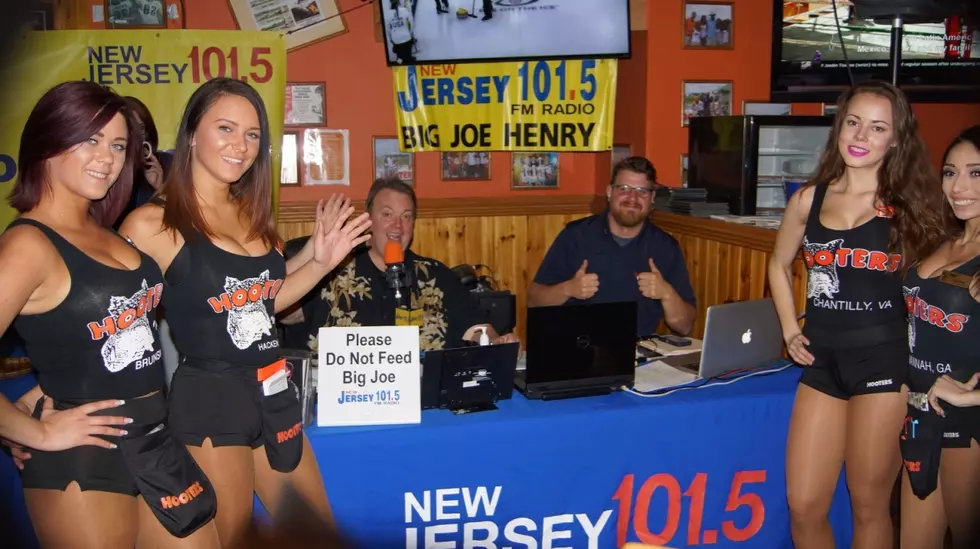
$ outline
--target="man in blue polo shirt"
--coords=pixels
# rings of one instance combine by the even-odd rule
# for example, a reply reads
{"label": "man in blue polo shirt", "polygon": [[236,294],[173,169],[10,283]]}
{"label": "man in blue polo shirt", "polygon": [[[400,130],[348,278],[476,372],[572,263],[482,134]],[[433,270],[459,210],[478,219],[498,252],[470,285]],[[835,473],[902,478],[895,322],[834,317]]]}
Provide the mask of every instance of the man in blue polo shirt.
{"label": "man in blue polo shirt", "polygon": [[676,240],[649,220],[655,197],[656,170],[647,158],[635,156],[622,160],[614,167],[610,186],[607,190],[608,207],[605,212],[569,223],[560,233],[547,253],[528,291],[528,306],[555,306],[560,304],[638,301],[637,336],[653,335],[662,318],[673,332],[683,335],[690,334],[696,316],[695,297],[681,250]]}

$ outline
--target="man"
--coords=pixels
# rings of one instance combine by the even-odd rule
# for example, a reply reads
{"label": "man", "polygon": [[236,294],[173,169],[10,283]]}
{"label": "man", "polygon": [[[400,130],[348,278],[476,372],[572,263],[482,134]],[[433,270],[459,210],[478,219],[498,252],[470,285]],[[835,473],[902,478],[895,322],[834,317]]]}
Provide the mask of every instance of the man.
{"label": "man", "polygon": [[391,51],[396,57],[398,63],[405,64],[414,63],[415,60],[413,48],[415,41],[412,18],[407,9],[401,7],[397,0],[393,0],[391,4],[391,13],[386,23],[388,30],[388,37],[391,44]]}
{"label": "man", "polygon": [[406,271],[411,273],[410,303],[411,317],[419,319],[420,349],[424,351],[463,346],[465,341],[478,342],[481,332],[478,328],[484,327],[492,343],[516,342],[517,338],[512,333],[500,337],[487,322],[486,313],[480,309],[476,299],[449,268],[439,261],[417,255],[409,249],[413,234],[417,205],[414,189],[396,178],[383,178],[374,181],[367,198],[367,207],[372,223],[372,236],[367,247],[357,250],[320,284],[321,290],[300,310],[281,320],[286,325],[306,320],[309,334],[309,347],[316,357],[318,332],[321,326],[390,326],[396,324],[394,291],[389,287],[385,277],[384,249],[389,240],[398,242],[404,251]]}
{"label": "man", "polygon": [[553,306],[568,303],[591,303],[629,301],[638,301],[637,335],[641,337],[654,334],[662,318],[671,330],[682,335],[690,334],[696,315],[695,298],[681,250],[676,240],[649,220],[657,188],[655,167],[646,158],[634,156],[622,160],[614,167],[610,186],[607,190],[608,208],[603,213],[569,223],[560,233],[546,255],[528,291],[528,306]]}

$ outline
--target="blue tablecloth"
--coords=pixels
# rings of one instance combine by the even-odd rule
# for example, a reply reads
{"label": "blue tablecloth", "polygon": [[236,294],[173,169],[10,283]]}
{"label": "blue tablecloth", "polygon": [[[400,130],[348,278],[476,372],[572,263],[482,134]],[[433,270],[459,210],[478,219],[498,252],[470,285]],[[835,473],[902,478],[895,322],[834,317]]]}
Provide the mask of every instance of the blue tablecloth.
{"label": "blue tablecloth", "polygon": [[[615,548],[624,540],[668,544],[673,547],[708,545],[773,549],[791,546],[784,483],[786,433],[799,370],[794,367],[782,372],[743,380],[727,385],[678,392],[661,398],[644,398],[626,393],[547,402],[529,401],[515,392],[513,399],[499,403],[500,410],[458,416],[444,410],[425,411],[421,425],[354,428],[310,428],[307,432],[317,457],[338,523],[359,546],[421,548],[485,547],[546,548]],[[843,474],[830,515],[839,546],[849,546],[852,527]],[[0,489],[22,501],[9,459],[0,462]]]}

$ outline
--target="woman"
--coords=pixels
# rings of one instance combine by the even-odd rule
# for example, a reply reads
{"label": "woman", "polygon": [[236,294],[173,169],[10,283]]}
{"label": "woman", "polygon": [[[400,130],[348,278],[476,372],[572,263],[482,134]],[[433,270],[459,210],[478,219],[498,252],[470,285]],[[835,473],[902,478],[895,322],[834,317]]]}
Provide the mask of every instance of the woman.
{"label": "woman", "polygon": [[901,514],[901,546],[920,549],[942,549],[947,528],[951,531],[954,548],[980,548],[980,445],[980,415],[977,408],[960,409],[945,402],[968,404],[980,370],[980,204],[980,126],[973,126],[957,137],[946,151],[942,171],[942,190],[947,202],[942,211],[949,224],[948,240],[907,274],[903,289],[909,313],[908,335],[911,354],[908,369],[908,415],[901,442],[906,472],[903,476]]}
{"label": "woman", "polygon": [[[769,282],[790,357],[804,367],[791,418],[787,446],[787,491],[793,540],[797,549],[834,547],[833,537],[827,516],[842,464],[846,467],[854,524],[854,547],[891,547],[892,533],[889,504],[901,463],[898,440],[905,412],[905,394],[901,391],[907,365],[906,327],[899,271],[915,264],[938,243],[942,225],[934,177],[909,104],[899,90],[885,83],[868,82],[846,91],[838,102],[839,110],[816,173],[807,186],[793,195],[786,208],[769,264]],[[794,304],[791,269],[801,247],[808,270],[806,324],[801,332]]]}
{"label": "woman", "polygon": [[[137,129],[120,96],[92,82],[69,82],[54,87],[39,100],[25,124],[20,146],[20,176],[8,200],[21,214],[0,238],[0,283],[5,289],[0,305],[0,329],[6,330],[14,316],[40,384],[19,402],[38,417],[61,426],[55,441],[39,443],[13,432],[3,434],[33,448],[24,464],[22,479],[28,511],[42,547],[112,548],[153,547],[217,547],[214,492],[203,473],[168,428],[154,309],[163,287],[163,277],[155,263],[109,229],[129,195],[139,144]],[[11,410],[3,400],[3,423],[31,424],[28,414]],[[118,400],[113,412],[128,418],[84,415],[107,407],[105,399]],[[179,498],[178,505],[168,505],[169,498]]]}
{"label": "woman", "polygon": [[364,233],[370,224],[366,214],[348,222],[354,209],[334,197],[319,210],[312,237],[305,249],[287,263],[282,256],[271,209],[272,178],[269,125],[265,107],[258,93],[248,85],[231,79],[215,79],[201,86],[190,98],[179,127],[173,169],[162,190],[163,201],[138,208],[124,222],[121,232],[157,261],[169,285],[164,304],[177,349],[184,358],[171,382],[170,414],[175,430],[214,484],[220,501],[216,522],[222,545],[236,548],[245,538],[253,507],[253,492],[257,492],[266,509],[277,519],[285,489],[293,489],[321,517],[330,518],[330,510],[315,458],[301,428],[301,410],[294,391],[289,390],[284,363],[280,358],[273,317],[305,295],[356,246],[369,239]]}
{"label": "woman", "polygon": [[158,150],[159,142],[159,135],[153,118],[147,106],[136,97],[128,96],[124,98],[130,111],[137,117],[142,134],[140,160],[134,173],[134,182],[130,200],[120,219],[120,221],[134,209],[145,203],[161,188],[172,163],[172,158],[169,153]]}

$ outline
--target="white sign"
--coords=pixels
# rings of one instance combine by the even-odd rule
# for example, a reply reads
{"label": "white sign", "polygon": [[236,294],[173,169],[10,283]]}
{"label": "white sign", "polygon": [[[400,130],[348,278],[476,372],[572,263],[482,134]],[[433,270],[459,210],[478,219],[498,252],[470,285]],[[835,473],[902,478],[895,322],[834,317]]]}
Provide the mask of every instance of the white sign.
{"label": "white sign", "polygon": [[419,344],[419,331],[417,326],[391,326],[387,327],[338,327],[320,328],[319,333],[317,426],[345,426],[420,423],[421,415]]}

